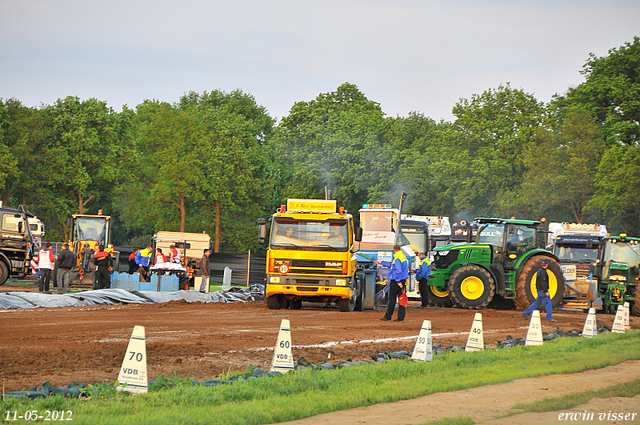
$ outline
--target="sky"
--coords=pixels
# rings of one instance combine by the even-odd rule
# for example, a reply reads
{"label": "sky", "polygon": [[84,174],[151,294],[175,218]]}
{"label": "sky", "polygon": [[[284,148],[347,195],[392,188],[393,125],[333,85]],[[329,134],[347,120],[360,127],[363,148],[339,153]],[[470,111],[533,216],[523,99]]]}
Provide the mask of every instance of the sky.
{"label": "sky", "polygon": [[414,110],[436,120],[453,121],[452,109],[458,101],[508,83],[546,102],[585,80],[580,72],[590,53],[601,56],[640,35],[640,1],[542,0],[538,1],[498,0],[476,1],[350,0],[298,1],[106,0],[0,0],[0,99],[16,98],[27,106],[51,105],[58,99],[77,95],[80,99],[98,98],[119,112],[125,103],[130,109],[150,98],[175,104],[184,93],[218,90],[229,92],[238,89],[250,94],[275,118],[286,116],[295,102],[311,100],[347,82],[354,84],[371,100],[378,102],[387,116],[406,116]]}

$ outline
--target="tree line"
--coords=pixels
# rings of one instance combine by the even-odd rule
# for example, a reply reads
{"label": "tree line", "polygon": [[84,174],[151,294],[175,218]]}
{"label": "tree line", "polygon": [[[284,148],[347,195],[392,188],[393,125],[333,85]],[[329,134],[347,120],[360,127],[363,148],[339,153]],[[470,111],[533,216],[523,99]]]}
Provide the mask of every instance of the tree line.
{"label": "tree line", "polygon": [[365,202],[398,203],[401,191],[409,194],[403,211],[415,214],[450,216],[455,221],[484,215],[606,224],[612,229],[640,237],[640,39],[636,37],[603,57],[589,56],[582,69],[585,81],[544,103],[522,89],[513,88],[507,83],[461,100],[453,106],[454,121],[436,121],[416,111],[405,117],[387,117],[378,103],[367,98],[354,84],[344,83],[333,92],[321,93],[314,100],[297,102],[278,123],[248,92],[189,92],[173,104],[151,99],[117,113],[104,101],[71,97],[57,100],[53,105],[26,106],[16,99],[0,99],[0,198],[6,206],[23,205],[47,224],[47,240],[57,241],[70,238],[65,219],[75,213],[96,213],[100,210],[114,218],[114,244],[143,246],[154,232],[165,230],[209,233],[214,238],[216,251],[235,252],[257,249],[255,219],[272,213],[288,198],[324,198],[326,190],[354,215]]}

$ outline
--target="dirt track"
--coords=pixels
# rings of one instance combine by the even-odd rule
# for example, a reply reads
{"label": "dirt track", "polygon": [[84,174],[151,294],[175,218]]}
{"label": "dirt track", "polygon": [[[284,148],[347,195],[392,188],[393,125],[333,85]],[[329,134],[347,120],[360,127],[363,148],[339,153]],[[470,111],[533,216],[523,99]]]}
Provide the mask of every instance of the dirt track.
{"label": "dirt track", "polygon": [[[269,310],[264,303],[198,304],[172,302],[163,304],[12,310],[0,310],[2,329],[0,336],[0,375],[4,378],[6,391],[32,387],[49,381],[55,386],[66,386],[74,381],[80,383],[112,382],[116,379],[133,327],[142,324],[146,329],[149,377],[154,380],[158,375],[188,377],[200,380],[211,379],[228,370],[245,370],[249,364],[266,368],[270,365],[281,319],[286,318],[291,321],[294,359],[303,357],[312,362],[368,359],[379,352],[412,351],[423,319],[432,320],[433,342],[445,345],[465,345],[475,311],[436,308],[420,309],[417,303],[410,302],[405,322],[379,322],[383,313],[373,311],[342,313],[335,309],[304,307],[300,310]],[[482,310],[486,345],[493,346],[508,336],[525,337],[528,324],[517,311]],[[556,313],[557,324],[547,324],[543,319],[543,331],[550,332],[561,326],[564,330],[581,329],[586,315],[573,313]],[[599,315],[599,319],[610,325],[614,316]],[[631,317],[632,328],[640,326],[640,318]]]}

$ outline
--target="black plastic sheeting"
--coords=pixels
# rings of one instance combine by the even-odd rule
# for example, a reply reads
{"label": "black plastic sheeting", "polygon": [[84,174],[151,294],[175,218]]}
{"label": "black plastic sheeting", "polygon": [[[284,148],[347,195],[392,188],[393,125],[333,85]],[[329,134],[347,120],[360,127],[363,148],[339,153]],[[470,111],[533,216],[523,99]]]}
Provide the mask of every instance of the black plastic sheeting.
{"label": "black plastic sheeting", "polygon": [[126,304],[162,303],[179,300],[191,303],[201,302],[206,303],[222,303],[256,301],[264,299],[265,289],[263,285],[253,285],[248,288],[233,287],[227,292],[217,291],[210,293],[201,293],[195,290],[170,292],[138,291],[126,291],[122,289],[105,289],[65,294],[48,294],[28,292],[12,292],[0,293],[0,309],[50,308],[57,307],[69,307]]}

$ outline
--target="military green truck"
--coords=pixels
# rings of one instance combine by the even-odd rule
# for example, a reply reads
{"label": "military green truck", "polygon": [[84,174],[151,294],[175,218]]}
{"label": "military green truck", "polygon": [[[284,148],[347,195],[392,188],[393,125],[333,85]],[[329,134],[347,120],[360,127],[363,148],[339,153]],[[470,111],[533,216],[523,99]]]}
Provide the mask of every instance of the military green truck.
{"label": "military green truck", "polygon": [[[525,310],[537,297],[536,285],[536,273],[543,259],[550,261],[548,266],[550,291],[553,306],[560,304],[564,293],[565,281],[558,258],[551,252],[545,249],[547,236],[541,221],[522,220],[498,218],[476,218],[479,225],[475,243],[451,244],[435,248],[433,270],[427,284],[435,287],[429,292],[431,304],[442,305],[447,296],[453,304],[461,308],[478,309],[487,307],[492,301],[513,300],[517,308]],[[438,299],[431,294],[439,294]]]}
{"label": "military green truck", "polygon": [[594,277],[596,281],[598,297],[593,303],[594,307],[608,313],[614,314],[618,306],[628,302],[630,307],[630,314],[640,315],[640,301],[636,295],[638,282],[640,278],[640,238],[628,237],[625,233],[618,236],[606,236],[601,243],[599,256],[595,263]]}

